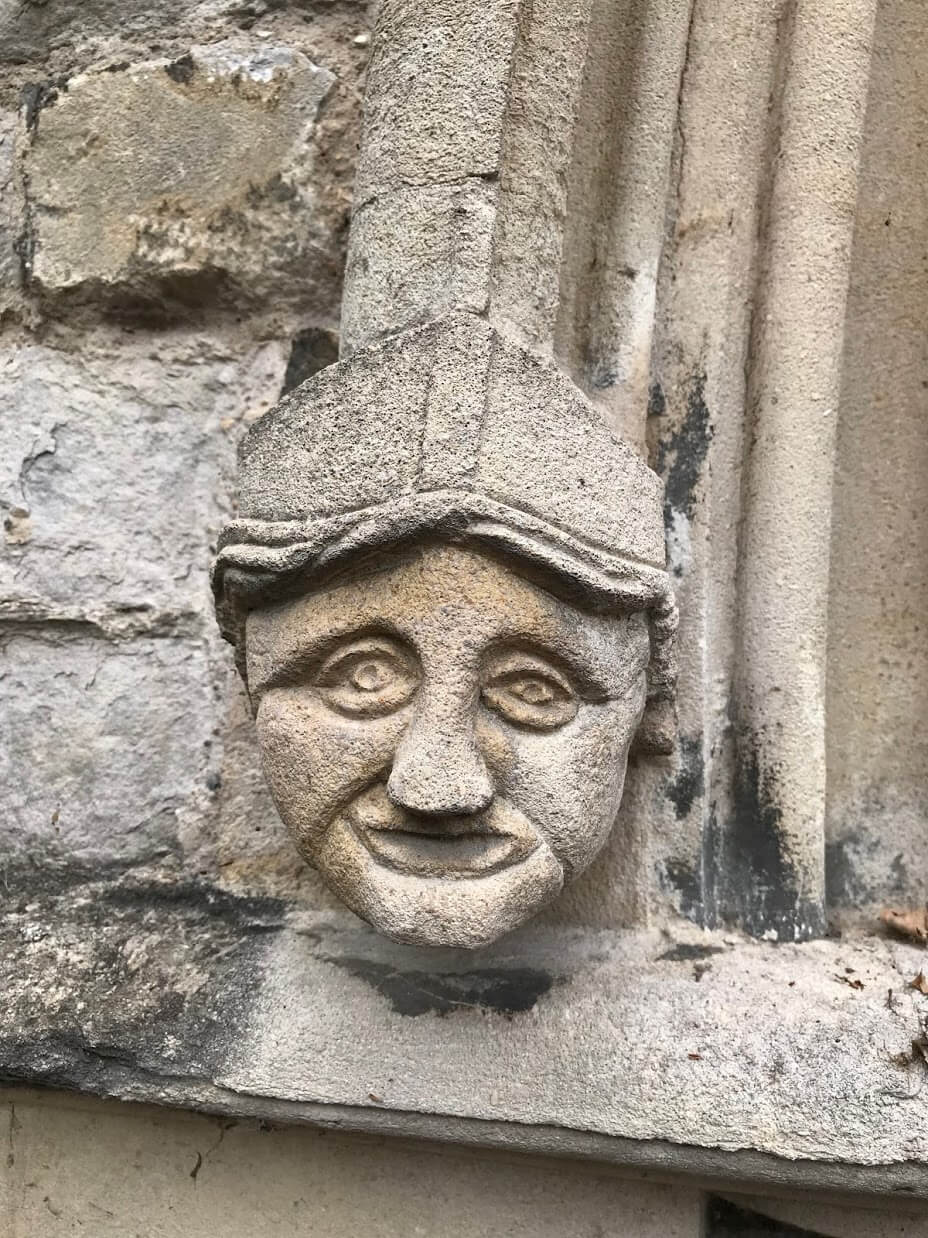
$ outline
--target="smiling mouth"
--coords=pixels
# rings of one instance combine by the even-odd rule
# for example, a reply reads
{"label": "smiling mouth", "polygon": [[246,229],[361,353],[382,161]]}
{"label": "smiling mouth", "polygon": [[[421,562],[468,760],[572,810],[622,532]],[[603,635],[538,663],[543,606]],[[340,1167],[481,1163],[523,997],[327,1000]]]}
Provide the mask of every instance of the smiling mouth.
{"label": "smiling mouth", "polygon": [[377,861],[401,873],[420,877],[449,878],[484,877],[522,860],[537,848],[538,839],[483,831],[446,833],[424,832],[393,827],[379,828],[353,823],[355,832],[363,844]]}

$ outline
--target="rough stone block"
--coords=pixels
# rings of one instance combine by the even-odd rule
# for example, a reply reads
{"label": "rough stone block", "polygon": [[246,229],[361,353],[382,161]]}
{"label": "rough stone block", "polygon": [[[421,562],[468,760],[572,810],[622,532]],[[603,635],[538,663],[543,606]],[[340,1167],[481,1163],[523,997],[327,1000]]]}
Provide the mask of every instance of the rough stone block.
{"label": "rough stone block", "polygon": [[64,867],[73,873],[90,870],[96,877],[129,863],[159,860],[181,851],[185,809],[193,811],[204,823],[211,798],[208,778],[213,732],[213,713],[206,653],[202,645],[170,639],[138,640],[117,644],[95,638],[89,625],[68,624],[59,633],[52,625],[39,635],[7,632],[0,640],[0,814],[4,823],[0,880],[9,894],[21,888],[16,873],[23,864]]}
{"label": "rough stone block", "polygon": [[22,217],[22,201],[15,175],[14,162],[15,135],[17,124],[15,113],[0,114],[0,315],[4,311],[20,282],[20,263],[17,246]]}
{"label": "rough stone block", "polygon": [[169,332],[154,340],[102,330],[87,337],[79,355],[35,343],[12,348],[0,363],[0,401],[14,413],[0,422],[0,503],[6,531],[0,556],[0,588],[8,610],[85,616],[92,611],[192,614],[205,608],[209,537],[228,503],[235,438],[242,420],[269,407],[278,392],[286,359],[279,343],[246,346],[201,333]]}
{"label": "rough stone block", "polygon": [[337,253],[328,222],[316,219],[312,135],[319,108],[335,80],[331,73],[288,47],[230,41],[197,48],[176,59],[144,61],[118,70],[81,73],[54,86],[32,87],[26,94],[25,118],[29,134],[23,167],[28,188],[26,261],[32,284],[48,298],[79,292],[98,299],[110,295],[157,303],[158,308],[215,306],[225,301],[239,305],[319,299],[319,284],[336,285]]}

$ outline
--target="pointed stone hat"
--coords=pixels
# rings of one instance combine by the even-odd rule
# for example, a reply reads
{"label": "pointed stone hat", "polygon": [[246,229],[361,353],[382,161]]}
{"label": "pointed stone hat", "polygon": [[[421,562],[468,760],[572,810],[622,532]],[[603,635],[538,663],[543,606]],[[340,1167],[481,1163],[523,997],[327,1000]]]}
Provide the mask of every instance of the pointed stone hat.
{"label": "pointed stone hat", "polygon": [[610,432],[595,409],[555,364],[527,350],[478,317],[459,315],[415,328],[359,351],[305,382],[250,428],[239,452],[239,516],[222,529],[212,579],[222,634],[236,644],[243,673],[242,626],[248,610],[289,592],[309,590],[351,556],[427,536],[480,545],[520,561],[570,600],[597,610],[647,610],[652,624],[651,694],[668,698],[672,688],[672,636],[676,614],[665,564],[662,483],[634,451]]}

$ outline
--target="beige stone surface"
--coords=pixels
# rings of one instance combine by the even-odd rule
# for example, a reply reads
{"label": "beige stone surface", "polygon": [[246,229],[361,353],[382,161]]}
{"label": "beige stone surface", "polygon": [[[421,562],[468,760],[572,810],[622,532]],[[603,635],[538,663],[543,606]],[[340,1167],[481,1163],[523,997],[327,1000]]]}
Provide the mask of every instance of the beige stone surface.
{"label": "beige stone surface", "polygon": [[599,1238],[699,1238],[701,1199],[693,1189],[638,1183],[586,1168],[446,1152],[373,1139],[353,1139],[315,1131],[207,1118],[115,1102],[104,1103],[57,1094],[0,1092],[0,1230],[6,1238],[58,1238],[87,1233],[96,1238],[265,1238],[339,1238],[359,1232],[374,1238]]}
{"label": "beige stone surface", "polygon": [[928,123],[923,90],[928,51],[928,30],[920,0],[894,0],[880,5],[856,219],[837,447],[831,573],[828,673],[828,825],[830,898],[842,909],[924,904],[928,893],[928,732],[925,725],[928,676],[928,351],[925,256],[928,251]]}
{"label": "beige stone surface", "polygon": [[313,129],[320,107],[334,84],[333,74],[294,49],[239,40],[194,47],[175,60],[144,61],[113,72],[86,72],[34,95],[23,153],[23,174],[27,192],[28,276],[45,295],[80,289],[99,299],[116,292],[202,308],[206,304],[264,302],[271,286],[278,298],[323,296],[332,261],[326,222],[315,210]]}
{"label": "beige stone surface", "polygon": [[644,614],[596,615],[554,597],[520,576],[517,565],[442,542],[356,566],[334,585],[248,615],[247,666],[264,766],[276,804],[301,853],[356,913],[393,939],[414,944],[473,948],[487,944],[528,920],[592,861],[610,831],[620,802],[628,753],[645,710],[650,641]]}
{"label": "beige stone surface", "polygon": [[[406,1019],[377,990],[302,931],[272,958],[258,1001],[223,1006],[255,1028],[250,1062],[231,1080],[253,1091],[257,1062],[272,1099],[302,1071],[305,1095],[378,1109],[368,1092],[371,1056],[397,1053],[400,1104],[499,1120],[516,1140],[529,1116],[654,1143],[654,1135],[768,1149],[782,1167],[826,1173],[828,1157],[885,1158],[898,1183],[928,1160],[914,1041],[924,1027],[920,996],[907,987],[923,960],[871,941],[737,947],[697,981],[693,960],[652,962],[669,948],[656,929],[637,980],[619,926],[736,917],[765,932],[759,903],[794,874],[756,859],[785,807],[787,840],[818,900],[824,802],[830,909],[870,924],[885,901],[922,905],[926,894],[925,597],[925,68],[924,0],[881,0],[869,56],[867,4],[700,0],[695,4],[618,0],[570,7],[582,19],[559,41],[559,6],[524,4],[512,57],[489,20],[474,58],[433,20],[407,85],[467,63],[472,92],[450,118],[455,160],[443,160],[437,134],[395,133],[434,154],[435,182],[412,184],[405,151],[371,243],[403,242],[406,283],[371,274],[387,305],[483,308],[496,287],[543,346],[556,285],[571,318],[558,356],[574,373],[619,380],[596,398],[642,441],[643,387],[649,383],[648,451],[667,484],[667,545],[683,611],[679,749],[664,767],[632,763],[622,818],[610,845],[540,926],[551,934],[513,939],[500,967],[566,977],[567,940],[585,943],[570,978],[519,1021],[473,1009]],[[138,960],[173,950],[181,996],[189,942],[138,895],[119,922],[149,916],[146,947],[113,939],[106,875],[143,884],[153,858],[173,866],[157,893],[203,900],[196,940],[225,951],[254,911],[338,939],[357,962],[365,931],[295,867],[258,776],[256,742],[229,665],[216,660],[203,572],[217,524],[230,503],[230,450],[240,425],[306,375],[293,342],[308,327],[333,332],[366,42],[363,4],[61,0],[0,7],[0,277],[6,284],[0,496],[5,536],[2,682],[7,738],[0,893],[16,907],[17,985],[49,1011],[51,1043],[36,1044],[32,1024],[17,1025],[10,1058],[41,1078],[52,1062],[84,1086],[159,1092],[137,1055],[141,1035],[124,998]],[[160,70],[217,45],[239,47],[252,68],[278,54],[281,88],[314,65],[334,76],[308,145],[282,146],[267,82],[244,101],[229,74],[207,91]],[[159,148],[211,202],[194,240],[162,231],[142,273],[124,248],[125,221],[80,169],[99,169],[124,211],[133,167],[148,169]],[[763,662],[753,683],[766,753],[788,756],[791,802],[733,797],[732,689],[745,655]],[[286,165],[328,265],[318,283],[297,260],[286,201],[244,189],[252,161],[257,178]],[[34,908],[64,909],[89,860],[100,923],[69,926],[70,956]],[[404,956],[366,959],[373,977],[417,975],[458,1000],[461,966]],[[69,114],[111,123],[127,139],[121,162],[81,151]],[[724,1068],[680,1054],[681,1028],[714,1036]],[[823,411],[838,421],[830,564],[826,562],[830,475]],[[234,106],[233,161],[215,157],[221,97]],[[165,1036],[160,1069],[179,1071],[191,1047]],[[243,245],[220,206],[245,199]],[[49,211],[26,220],[33,168]],[[151,148],[150,99],[174,146]],[[106,223],[104,250],[79,239],[91,216]],[[414,23],[443,5],[385,4]],[[60,900],[33,901],[50,872],[65,884]],[[479,22],[487,7],[460,1],[443,11]],[[285,1054],[288,1011],[306,1040]],[[85,1005],[92,984],[107,995],[107,1012]],[[797,707],[795,684],[809,684],[810,716]],[[743,462],[759,429],[755,466],[745,485]],[[740,614],[734,600],[739,569],[750,595]],[[162,1207],[174,1207],[172,1178],[159,1178]],[[19,286],[32,258],[48,277]],[[584,949],[608,942],[611,970]],[[517,85],[518,115],[502,101],[507,82]],[[485,281],[487,252],[508,263]],[[180,311],[206,325],[177,332]],[[197,100],[190,127],[177,109]],[[827,665],[822,659],[827,574]]]}

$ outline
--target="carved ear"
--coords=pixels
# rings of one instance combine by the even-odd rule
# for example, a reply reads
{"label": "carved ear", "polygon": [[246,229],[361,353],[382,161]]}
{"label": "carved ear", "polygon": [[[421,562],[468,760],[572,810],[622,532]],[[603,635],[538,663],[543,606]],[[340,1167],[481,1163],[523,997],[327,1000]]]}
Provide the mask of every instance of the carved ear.
{"label": "carved ear", "polygon": [[631,751],[636,755],[670,755],[675,751],[677,730],[677,720],[674,701],[666,697],[651,697],[647,700],[641,722],[634,738]]}
{"label": "carved ear", "polygon": [[668,591],[664,598],[649,612],[648,618],[651,649],[651,657],[647,672],[647,698],[644,713],[631,749],[635,754],[654,755],[670,755],[675,751],[677,732],[677,719],[675,705],[676,675],[676,635],[678,620],[678,612],[672,592]]}

